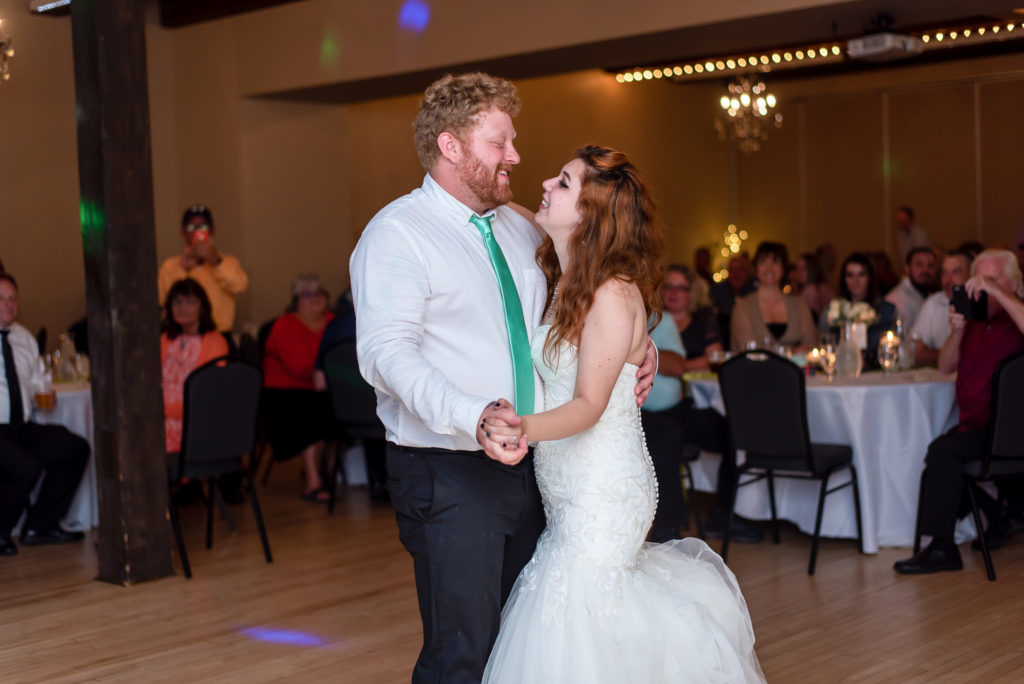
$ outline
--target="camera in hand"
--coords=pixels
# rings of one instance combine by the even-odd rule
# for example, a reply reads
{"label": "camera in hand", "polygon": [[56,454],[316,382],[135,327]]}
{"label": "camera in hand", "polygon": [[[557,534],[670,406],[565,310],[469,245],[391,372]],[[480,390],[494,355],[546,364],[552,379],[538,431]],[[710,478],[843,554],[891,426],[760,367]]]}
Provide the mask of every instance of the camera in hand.
{"label": "camera in hand", "polygon": [[987,321],[988,317],[987,292],[981,291],[978,295],[978,299],[971,299],[963,285],[954,285],[953,288],[952,304],[956,312],[961,314],[968,320]]}

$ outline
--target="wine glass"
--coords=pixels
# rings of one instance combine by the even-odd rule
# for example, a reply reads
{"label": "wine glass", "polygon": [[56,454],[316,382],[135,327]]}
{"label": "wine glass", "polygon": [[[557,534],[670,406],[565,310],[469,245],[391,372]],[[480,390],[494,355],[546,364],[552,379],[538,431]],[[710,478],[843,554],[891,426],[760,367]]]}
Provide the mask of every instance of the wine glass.
{"label": "wine glass", "polygon": [[828,384],[832,382],[834,377],[836,361],[836,348],[834,344],[830,342],[825,342],[821,347],[819,357],[821,368],[825,372]]}
{"label": "wine glass", "polygon": [[897,362],[899,357],[898,343],[894,342],[894,340],[883,337],[880,341],[878,347],[878,360],[887,375],[890,373]]}

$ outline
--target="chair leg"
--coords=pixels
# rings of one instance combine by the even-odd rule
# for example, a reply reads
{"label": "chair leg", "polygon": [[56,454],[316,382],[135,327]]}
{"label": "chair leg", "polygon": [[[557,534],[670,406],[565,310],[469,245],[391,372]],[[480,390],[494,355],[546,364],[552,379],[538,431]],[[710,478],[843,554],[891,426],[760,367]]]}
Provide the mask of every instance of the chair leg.
{"label": "chair leg", "polygon": [[812,545],[810,559],[808,569],[808,575],[813,575],[815,571],[816,561],[820,538],[820,531],[823,515],[824,504],[827,493],[828,482],[831,471],[823,476],[819,493],[817,511],[814,532],[812,538]]}
{"label": "chair leg", "polygon": [[769,494],[770,508],[772,520],[773,532],[773,544],[780,544],[780,531],[778,518],[774,484],[774,478],[773,471],[767,470],[767,478]]}
{"label": "chair leg", "polygon": [[336,441],[332,467],[329,476],[330,481],[329,492],[330,492],[327,509],[329,514],[333,514],[336,502],[337,484],[338,474],[341,467],[342,452],[342,440]]}
{"label": "chair leg", "polygon": [[239,532],[237,526],[225,502],[220,490],[219,486],[214,488],[215,500],[218,509],[228,524],[231,532],[235,533]]}
{"label": "chair leg", "polygon": [[271,457],[267,459],[267,465],[262,478],[261,484],[266,485],[269,479],[271,471],[275,461],[275,459],[272,454]]}
{"label": "chair leg", "polygon": [[921,474],[918,496],[918,501],[914,535],[914,539],[913,554],[916,555],[920,550],[921,528],[921,522],[923,506],[923,492],[927,471],[926,467]]}
{"label": "chair leg", "polygon": [[683,462],[683,466],[685,473],[684,477],[686,478],[689,501],[689,505],[688,510],[692,515],[697,533],[697,537],[703,539],[704,536],[699,508],[696,502],[696,493],[693,474],[688,463]]}
{"label": "chair leg", "polygon": [[207,482],[208,489],[206,498],[207,518],[206,537],[205,541],[207,549],[212,549],[213,510],[217,484],[215,478],[210,478]]}
{"label": "chair leg", "polygon": [[861,504],[859,494],[859,486],[856,467],[851,463],[849,467],[850,469],[856,518],[858,547],[860,553],[864,554]]}
{"label": "chair leg", "polygon": [[192,575],[181,529],[175,505],[169,501],[168,510],[172,529],[176,542],[184,573],[186,579],[190,579]]}
{"label": "chair leg", "polygon": [[[740,479],[744,472],[741,470],[737,473],[736,480],[736,484],[732,492],[729,504],[729,513],[725,522],[722,540],[721,555],[724,564],[727,562],[727,557],[734,515],[734,510],[738,496],[738,491],[740,484]],[[732,454],[733,458],[735,458],[735,454]]]}
{"label": "chair leg", "polygon": [[969,481],[965,485],[968,492],[972,510],[973,517],[981,547],[987,575],[989,581],[995,581],[996,577],[990,553],[985,536],[974,490],[973,482]]}
{"label": "chair leg", "polygon": [[265,555],[266,563],[273,563],[271,551],[263,519],[254,484],[250,478],[250,496],[252,506]]}

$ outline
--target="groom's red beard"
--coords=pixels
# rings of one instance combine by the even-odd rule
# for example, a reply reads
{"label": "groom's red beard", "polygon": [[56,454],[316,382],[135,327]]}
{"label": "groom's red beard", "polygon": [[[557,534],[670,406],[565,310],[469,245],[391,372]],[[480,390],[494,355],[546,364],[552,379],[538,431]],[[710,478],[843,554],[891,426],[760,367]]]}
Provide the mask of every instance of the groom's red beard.
{"label": "groom's red beard", "polygon": [[500,164],[495,168],[488,168],[477,156],[470,152],[465,164],[459,171],[460,180],[476,197],[479,202],[489,208],[493,208],[507,203],[512,200],[513,196],[510,186],[505,180],[498,175],[499,171],[511,172],[511,165]]}

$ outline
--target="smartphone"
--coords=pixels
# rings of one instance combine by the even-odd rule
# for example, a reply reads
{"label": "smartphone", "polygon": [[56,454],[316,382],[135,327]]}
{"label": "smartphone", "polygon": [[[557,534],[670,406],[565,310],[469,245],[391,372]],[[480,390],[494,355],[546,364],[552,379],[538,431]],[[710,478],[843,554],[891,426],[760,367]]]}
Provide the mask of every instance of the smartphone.
{"label": "smartphone", "polygon": [[987,292],[981,291],[977,299],[971,299],[963,285],[953,285],[953,291],[952,304],[956,312],[961,314],[968,320],[987,321],[988,314],[987,297]]}

